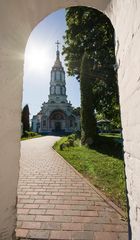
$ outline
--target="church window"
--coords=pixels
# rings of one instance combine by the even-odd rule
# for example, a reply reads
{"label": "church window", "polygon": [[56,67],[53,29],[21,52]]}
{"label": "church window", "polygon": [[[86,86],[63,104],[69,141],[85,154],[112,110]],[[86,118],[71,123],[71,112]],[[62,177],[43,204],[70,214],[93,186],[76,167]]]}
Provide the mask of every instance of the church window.
{"label": "church window", "polygon": [[60,80],[60,72],[58,71],[56,71],[56,80]]}
{"label": "church window", "polygon": [[54,82],[55,78],[55,72],[52,72],[52,79]]}

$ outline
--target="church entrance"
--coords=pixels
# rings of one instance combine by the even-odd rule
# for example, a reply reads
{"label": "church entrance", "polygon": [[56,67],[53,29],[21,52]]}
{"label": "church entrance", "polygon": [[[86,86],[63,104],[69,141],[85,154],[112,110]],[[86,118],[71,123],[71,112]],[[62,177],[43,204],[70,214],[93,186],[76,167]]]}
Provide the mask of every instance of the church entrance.
{"label": "church entrance", "polygon": [[56,122],[55,125],[55,132],[60,132],[62,130],[61,127],[61,122]]}

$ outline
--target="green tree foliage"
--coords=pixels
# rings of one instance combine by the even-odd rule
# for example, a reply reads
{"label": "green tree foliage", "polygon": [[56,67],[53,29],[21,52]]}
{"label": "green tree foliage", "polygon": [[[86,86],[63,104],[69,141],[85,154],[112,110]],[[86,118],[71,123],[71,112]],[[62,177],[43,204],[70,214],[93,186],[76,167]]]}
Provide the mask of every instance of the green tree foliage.
{"label": "green tree foliage", "polygon": [[75,109],[74,107],[72,113],[76,116],[80,116],[81,107],[80,109],[80,107],[76,107]]}
{"label": "green tree foliage", "polygon": [[26,104],[23,109],[22,112],[21,120],[23,125],[23,133],[24,135],[25,131],[30,131],[30,122],[29,117],[30,113],[29,112],[29,108],[28,104]]}
{"label": "green tree foliage", "polygon": [[91,64],[87,53],[85,52],[82,59],[80,76],[80,80],[81,96],[81,142],[82,144],[86,144],[89,146],[94,144],[96,140],[96,121],[94,113],[93,96],[92,87],[92,73]]}
{"label": "green tree foliage", "polygon": [[97,10],[86,7],[71,7],[66,10],[66,15],[67,29],[64,38],[65,44],[63,47],[63,54],[65,54],[65,59],[68,70],[68,75],[75,76],[80,82],[80,77],[81,61],[85,50],[90,60],[92,69],[92,80],[93,78],[92,84],[94,105],[97,112],[105,115],[105,118],[115,121],[119,125],[120,121],[120,117],[119,100],[118,92],[117,75],[114,69],[115,62],[114,43],[114,30],[110,21],[105,15]]}

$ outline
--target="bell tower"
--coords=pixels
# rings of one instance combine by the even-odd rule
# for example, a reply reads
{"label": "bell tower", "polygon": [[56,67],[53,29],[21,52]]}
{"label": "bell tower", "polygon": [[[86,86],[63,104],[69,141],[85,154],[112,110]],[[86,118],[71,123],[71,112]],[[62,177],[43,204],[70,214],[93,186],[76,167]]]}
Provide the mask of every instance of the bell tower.
{"label": "bell tower", "polygon": [[64,69],[60,60],[60,56],[59,45],[60,44],[57,40],[56,45],[57,45],[56,58],[56,59],[51,71],[50,89],[49,99],[49,103],[53,102],[54,101],[56,103],[60,103],[62,102],[67,103],[66,86],[65,77],[65,73]]}

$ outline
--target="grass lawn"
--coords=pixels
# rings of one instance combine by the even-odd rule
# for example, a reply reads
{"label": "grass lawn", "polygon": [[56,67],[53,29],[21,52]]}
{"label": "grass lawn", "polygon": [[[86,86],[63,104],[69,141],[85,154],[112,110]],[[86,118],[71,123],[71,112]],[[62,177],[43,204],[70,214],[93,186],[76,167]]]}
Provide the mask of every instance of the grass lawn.
{"label": "grass lawn", "polygon": [[57,152],[63,156],[66,160],[95,186],[105,193],[109,198],[126,212],[126,203],[125,186],[124,163],[123,159],[114,157],[115,156],[111,156],[111,153],[107,154],[106,154],[101,151],[90,149],[84,146],[78,146],[78,144],[74,147],[67,147],[62,150],[60,150],[60,146],[63,142],[67,141],[67,137],[62,137],[59,141],[55,143],[54,147]]}

